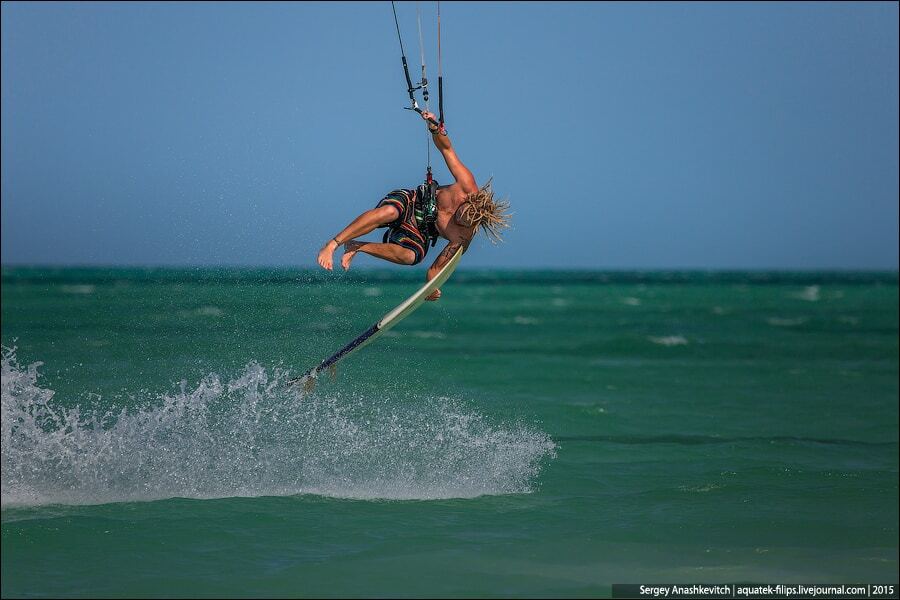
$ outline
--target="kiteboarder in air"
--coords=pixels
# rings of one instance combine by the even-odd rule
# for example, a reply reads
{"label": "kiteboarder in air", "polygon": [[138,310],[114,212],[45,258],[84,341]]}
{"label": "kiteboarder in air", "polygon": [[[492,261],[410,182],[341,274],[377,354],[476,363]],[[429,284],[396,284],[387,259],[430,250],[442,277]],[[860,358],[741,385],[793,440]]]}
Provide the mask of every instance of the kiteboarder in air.
{"label": "kiteboarder in air", "polygon": [[[414,189],[398,189],[389,193],[374,208],[363,213],[324,245],[318,255],[318,264],[328,270],[333,270],[333,253],[342,244],[345,250],[340,264],[346,271],[357,253],[362,252],[397,264],[414,265],[420,262],[440,237],[449,240],[448,244],[428,270],[426,279],[431,280],[460,248],[466,249],[479,227],[493,240],[499,240],[501,230],[509,225],[508,203],[494,199],[490,181],[482,187],[478,186],[473,175],[456,155],[443,124],[437,121],[432,113],[420,111],[426,121],[435,146],[442,155],[456,182],[442,187],[430,177],[430,169],[425,183]],[[381,227],[387,227],[382,243],[364,242],[355,239]],[[441,294],[439,289],[426,299],[437,300]]]}
{"label": "kiteboarder in air", "polygon": [[[466,250],[479,227],[494,241],[500,240],[500,231],[509,225],[508,202],[494,200],[491,182],[479,188],[470,170],[457,158],[444,125],[440,30],[440,2],[437,12],[438,86],[439,118],[427,111],[429,95],[421,23],[419,27],[422,62],[422,79],[414,85],[410,76],[395,6],[392,2],[407,90],[411,104],[408,109],[417,112],[425,120],[435,146],[442,155],[448,168],[455,179],[455,183],[441,187],[432,177],[429,151],[425,183],[414,189],[397,189],[389,193],[372,209],[362,214],[323,246],[318,255],[318,264],[328,270],[333,270],[333,253],[343,244],[342,268],[348,269],[355,255],[361,252],[398,264],[414,265],[422,261],[430,246],[434,246],[439,237],[450,241],[427,271],[427,280],[432,280],[460,249]],[[381,243],[358,241],[358,237],[368,234],[376,228],[387,228]],[[426,107],[421,109],[414,93],[421,91]],[[442,293],[437,288],[426,300],[437,300]]]}
{"label": "kiteboarder in air", "polygon": [[[420,15],[417,9],[422,55],[422,79],[414,85],[410,76],[395,6],[392,2],[407,89],[411,104],[408,109],[417,112],[425,120],[435,146],[440,152],[456,182],[440,187],[431,174],[430,144],[426,145],[427,169],[424,183],[413,189],[397,189],[387,194],[374,208],[363,213],[323,246],[318,255],[318,262],[324,269],[333,270],[333,254],[339,246],[345,247],[341,263],[345,270],[349,268],[355,255],[361,252],[398,264],[409,265],[419,264],[439,237],[448,240],[448,244],[427,271],[427,283],[361,334],[320,363],[288,381],[289,385],[301,384],[309,392],[314,387],[320,373],[328,371],[334,374],[339,361],[370,343],[416,309],[425,300],[436,300],[441,297],[440,287],[452,274],[479,227],[494,241],[499,240],[501,231],[509,225],[508,202],[494,200],[491,181],[479,188],[473,175],[457,157],[444,126],[443,85],[441,72],[440,3],[437,3],[438,90],[439,118],[428,111],[428,91]],[[371,232],[377,228],[387,228],[381,243],[360,241],[356,239]],[[421,91],[426,108],[419,107],[415,93]]]}

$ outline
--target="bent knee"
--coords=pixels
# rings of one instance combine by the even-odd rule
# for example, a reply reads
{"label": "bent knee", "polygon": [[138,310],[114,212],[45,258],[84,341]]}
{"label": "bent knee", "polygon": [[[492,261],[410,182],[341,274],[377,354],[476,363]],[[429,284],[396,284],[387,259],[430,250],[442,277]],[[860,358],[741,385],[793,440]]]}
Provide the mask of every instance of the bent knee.
{"label": "bent knee", "polygon": [[392,240],[391,244],[395,247],[394,259],[397,263],[407,265],[414,265],[420,262],[422,258],[421,254],[405,245]]}
{"label": "bent knee", "polygon": [[409,249],[404,249],[404,255],[401,257],[405,265],[413,265],[418,264],[421,260],[421,256],[413,250]]}
{"label": "bent knee", "polygon": [[381,224],[388,224],[397,220],[400,216],[400,212],[394,205],[385,205],[369,210],[370,214]]}

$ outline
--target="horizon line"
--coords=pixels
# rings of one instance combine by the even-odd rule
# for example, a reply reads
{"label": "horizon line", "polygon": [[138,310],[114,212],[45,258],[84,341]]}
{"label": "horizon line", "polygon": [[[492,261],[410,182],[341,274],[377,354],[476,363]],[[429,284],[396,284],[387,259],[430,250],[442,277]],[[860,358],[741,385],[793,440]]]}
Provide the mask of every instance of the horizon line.
{"label": "horizon line", "polygon": [[[714,267],[692,266],[666,267],[628,267],[624,266],[592,267],[574,267],[540,266],[529,265],[520,267],[496,266],[460,266],[459,271],[547,271],[570,272],[652,272],[656,273],[701,272],[719,273],[723,272],[798,273],[869,273],[900,274],[900,268],[856,267]],[[316,265],[250,264],[220,263],[190,263],[186,264],[156,263],[123,264],[119,263],[67,263],[63,264],[43,263],[24,263],[0,263],[0,268],[57,269],[170,269],[174,270],[219,269],[242,270],[257,269],[319,271],[325,271]],[[359,266],[352,271],[371,271],[371,272],[400,270],[407,265]],[[335,268],[333,273],[343,273],[350,272]],[[422,270],[417,268],[412,271]]]}

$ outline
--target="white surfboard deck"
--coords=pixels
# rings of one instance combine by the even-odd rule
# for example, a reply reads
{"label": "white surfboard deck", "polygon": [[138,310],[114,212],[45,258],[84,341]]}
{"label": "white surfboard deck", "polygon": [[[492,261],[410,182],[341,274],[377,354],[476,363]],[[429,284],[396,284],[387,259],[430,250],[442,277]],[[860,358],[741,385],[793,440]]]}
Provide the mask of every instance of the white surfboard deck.
{"label": "white surfboard deck", "polygon": [[363,333],[332,355],[324,360],[317,366],[310,369],[300,376],[288,381],[288,385],[303,384],[308,388],[312,387],[321,371],[334,368],[339,361],[369,344],[386,331],[394,326],[418,308],[428,296],[446,282],[455,270],[463,253],[461,247],[435,277]]}

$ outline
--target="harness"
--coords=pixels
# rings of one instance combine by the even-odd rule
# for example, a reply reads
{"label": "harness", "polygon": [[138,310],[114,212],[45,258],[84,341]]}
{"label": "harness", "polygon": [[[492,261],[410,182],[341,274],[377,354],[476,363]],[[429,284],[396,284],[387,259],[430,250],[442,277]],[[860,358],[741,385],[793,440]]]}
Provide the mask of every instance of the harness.
{"label": "harness", "polygon": [[433,248],[439,237],[439,233],[436,226],[437,212],[437,200],[436,195],[438,187],[438,183],[431,177],[430,171],[428,174],[429,181],[417,187],[416,220],[424,225],[424,230],[419,227],[427,241]]}

